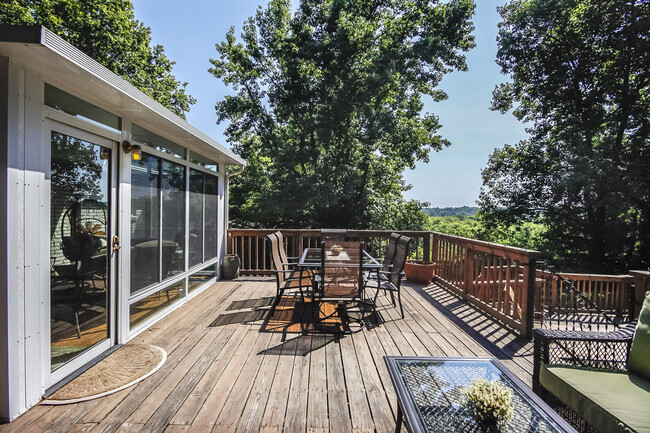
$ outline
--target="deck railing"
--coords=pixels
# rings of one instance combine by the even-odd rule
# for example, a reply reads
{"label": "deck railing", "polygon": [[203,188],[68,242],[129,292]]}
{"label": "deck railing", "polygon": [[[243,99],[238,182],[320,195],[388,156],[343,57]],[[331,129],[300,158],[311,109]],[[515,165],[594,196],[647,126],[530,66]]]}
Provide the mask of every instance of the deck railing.
{"label": "deck railing", "polygon": [[603,275],[568,273],[557,273],[544,269],[537,269],[538,295],[535,308],[541,326],[550,328],[594,330],[598,331],[609,330],[621,323],[628,322],[634,318],[634,278],[630,275]]}
{"label": "deck railing", "polygon": [[[399,231],[412,238],[410,260],[435,263],[435,278],[438,283],[492,317],[507,325],[524,336],[531,338],[533,326],[568,327],[567,323],[561,325],[559,317],[563,320],[584,320],[590,307],[597,306],[597,310],[613,316],[622,322],[633,319],[643,292],[640,281],[636,283],[638,294],[634,293],[633,277],[625,275],[617,276],[556,273],[537,268],[539,252],[432,232],[420,231]],[[242,274],[271,275],[273,271],[269,248],[266,236],[277,229],[229,229],[227,251],[240,257]],[[285,239],[285,249],[289,257],[298,257],[305,247],[318,247],[320,241],[320,229],[281,229]],[[367,230],[347,230],[347,237],[366,242],[366,250],[376,257],[383,257],[391,231]],[[650,275],[640,271],[637,280],[646,282],[644,287],[650,288]],[[567,290],[568,285],[560,283],[557,274],[567,281],[576,290]],[[588,302],[576,302],[575,295],[579,291]]]}
{"label": "deck railing", "polygon": [[433,238],[432,247],[432,259],[436,264],[436,278],[438,282],[484,312],[511,327],[529,339],[532,335],[534,312],[535,267],[539,252],[431,232]]}

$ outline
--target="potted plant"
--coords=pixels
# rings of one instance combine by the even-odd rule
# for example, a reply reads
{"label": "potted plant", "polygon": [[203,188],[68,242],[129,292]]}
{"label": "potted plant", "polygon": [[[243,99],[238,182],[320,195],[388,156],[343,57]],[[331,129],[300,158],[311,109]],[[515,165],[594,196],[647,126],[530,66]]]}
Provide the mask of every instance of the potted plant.
{"label": "potted plant", "polygon": [[434,276],[435,270],[435,263],[431,262],[426,262],[409,260],[405,263],[404,268],[404,272],[406,277],[409,282],[420,284],[428,284],[432,282]]}
{"label": "potted plant", "polygon": [[235,254],[229,254],[224,256],[221,269],[221,277],[226,280],[237,279],[239,276],[239,270],[241,263],[239,256]]}
{"label": "potted plant", "polygon": [[510,388],[497,381],[490,381],[486,379],[476,379],[468,386],[461,390],[461,406],[465,412],[475,423],[480,430],[486,432],[498,432],[505,428],[512,418],[514,410],[512,402],[513,392]]}

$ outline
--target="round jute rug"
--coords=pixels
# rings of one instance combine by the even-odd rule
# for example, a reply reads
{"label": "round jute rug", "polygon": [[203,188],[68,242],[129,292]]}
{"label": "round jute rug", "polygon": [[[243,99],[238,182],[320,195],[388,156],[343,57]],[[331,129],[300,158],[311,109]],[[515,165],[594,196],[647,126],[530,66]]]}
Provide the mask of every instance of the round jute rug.
{"label": "round jute rug", "polygon": [[94,399],[114,393],[140,382],[160,368],[166,360],[167,354],[162,348],[151,345],[138,345],[134,344],[123,346],[91,368],[64,386],[42,402],[42,404],[56,405],[74,403]]}

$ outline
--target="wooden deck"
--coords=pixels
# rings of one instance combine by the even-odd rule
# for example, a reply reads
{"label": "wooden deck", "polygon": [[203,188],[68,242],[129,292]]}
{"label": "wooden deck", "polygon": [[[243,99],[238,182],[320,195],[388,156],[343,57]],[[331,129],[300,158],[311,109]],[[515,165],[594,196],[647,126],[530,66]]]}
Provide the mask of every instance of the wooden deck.
{"label": "wooden deck", "polygon": [[386,296],[379,296],[379,323],[351,336],[338,337],[315,334],[303,335],[287,332],[269,332],[264,318],[275,289],[274,280],[249,277],[227,282],[218,282],[136,338],[133,343],[155,344],[167,350],[168,360],[162,368],[139,384],[109,396],[87,402],[60,406],[36,406],[13,422],[0,427],[0,432],[227,432],[392,432],[395,426],[396,396],[383,360],[383,355],[462,356],[492,356],[499,359],[524,382],[530,385],[532,368],[532,344],[504,328],[436,285],[424,287],[406,283],[403,292],[405,319],[401,318]]}

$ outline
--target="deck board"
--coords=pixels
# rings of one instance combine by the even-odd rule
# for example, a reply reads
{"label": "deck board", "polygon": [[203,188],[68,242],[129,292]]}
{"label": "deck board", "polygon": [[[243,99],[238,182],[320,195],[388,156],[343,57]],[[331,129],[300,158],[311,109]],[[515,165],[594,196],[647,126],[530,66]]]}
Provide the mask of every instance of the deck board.
{"label": "deck board", "polygon": [[0,432],[166,432],[170,433],[203,432],[293,432],[316,433],[341,432],[392,432],[397,414],[396,395],[383,359],[384,355],[459,356],[495,356],[526,384],[531,384],[532,345],[435,284],[428,286],[405,284],[402,296],[405,319],[387,296],[379,296],[377,318],[359,333],[341,337],[316,333],[300,334],[301,327],[290,314],[278,315],[273,323],[265,322],[276,287],[272,278],[247,277],[232,281],[218,282],[135,338],[132,343],[156,344],[168,351],[168,360],[161,369],[138,385],[97,400],[62,406],[36,406],[13,422],[0,426]]}

